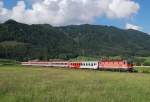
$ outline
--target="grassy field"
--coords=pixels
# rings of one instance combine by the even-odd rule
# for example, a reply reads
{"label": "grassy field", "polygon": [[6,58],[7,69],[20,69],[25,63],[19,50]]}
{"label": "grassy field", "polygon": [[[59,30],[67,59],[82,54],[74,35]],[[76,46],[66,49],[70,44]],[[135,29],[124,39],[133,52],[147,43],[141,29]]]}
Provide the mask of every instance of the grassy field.
{"label": "grassy field", "polygon": [[150,75],[150,67],[148,66],[141,66],[134,68],[140,73],[149,73]]}
{"label": "grassy field", "polygon": [[150,74],[138,73],[126,73],[112,72],[108,72],[88,70],[75,70],[63,69],[59,68],[57,69],[51,68],[47,68],[37,67],[39,68],[32,67],[10,66],[1,66],[0,69],[0,102],[149,102],[150,100]]}

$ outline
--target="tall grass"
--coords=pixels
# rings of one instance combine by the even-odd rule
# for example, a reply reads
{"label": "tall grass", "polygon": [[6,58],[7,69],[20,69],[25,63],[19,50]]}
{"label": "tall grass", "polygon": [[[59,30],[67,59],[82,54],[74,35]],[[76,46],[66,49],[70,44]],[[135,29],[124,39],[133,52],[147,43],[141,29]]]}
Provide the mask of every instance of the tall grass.
{"label": "tall grass", "polygon": [[142,66],[134,68],[140,73],[150,73],[150,67],[144,66],[140,67]]}
{"label": "tall grass", "polygon": [[15,66],[11,67],[7,66],[2,66],[4,67],[0,67],[0,102],[149,102],[150,98],[150,74],[134,73],[126,73],[112,72],[108,72],[88,70],[74,70],[58,68],[58,69],[54,68],[34,67],[29,67]]}

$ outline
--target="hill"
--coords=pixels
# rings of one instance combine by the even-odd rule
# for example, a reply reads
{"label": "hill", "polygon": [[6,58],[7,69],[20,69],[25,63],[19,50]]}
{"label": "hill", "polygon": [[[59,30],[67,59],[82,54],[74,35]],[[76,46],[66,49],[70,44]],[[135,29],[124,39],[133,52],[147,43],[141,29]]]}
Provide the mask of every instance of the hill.
{"label": "hill", "polygon": [[81,25],[79,26],[69,26],[60,28],[63,30],[61,31],[63,31],[73,38],[80,47],[81,48],[84,50],[84,54],[101,55],[147,55],[149,54],[150,46],[150,37],[149,35],[139,31],[133,30],[124,30],[120,29],[110,26],[91,25]]}
{"label": "hill", "polygon": [[22,60],[31,59],[36,58],[45,60],[49,58],[64,58],[66,59],[78,56],[80,55],[85,56],[113,56],[117,55],[122,56],[149,56],[150,54],[150,36],[147,34],[139,31],[133,30],[125,30],[110,26],[92,25],[84,24],[86,25],[73,25],[62,27],[54,27],[50,25],[46,24],[30,25],[23,24],[12,20],[9,20],[4,23],[0,25],[0,57],[3,58],[8,58]]}

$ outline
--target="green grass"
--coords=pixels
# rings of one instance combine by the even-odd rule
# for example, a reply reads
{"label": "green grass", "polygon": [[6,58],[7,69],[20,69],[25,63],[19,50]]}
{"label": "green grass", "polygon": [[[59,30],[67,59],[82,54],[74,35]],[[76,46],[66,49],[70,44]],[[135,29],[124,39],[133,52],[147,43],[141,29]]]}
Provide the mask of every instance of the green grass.
{"label": "green grass", "polygon": [[88,70],[75,70],[63,69],[59,68],[57,69],[53,68],[35,67],[10,66],[3,66],[5,67],[0,67],[0,102],[149,102],[150,100],[150,74],[136,73],[126,73],[112,72],[108,72]]}
{"label": "green grass", "polygon": [[146,67],[142,66],[143,67],[136,67],[135,69],[140,73],[150,73],[150,67]]}

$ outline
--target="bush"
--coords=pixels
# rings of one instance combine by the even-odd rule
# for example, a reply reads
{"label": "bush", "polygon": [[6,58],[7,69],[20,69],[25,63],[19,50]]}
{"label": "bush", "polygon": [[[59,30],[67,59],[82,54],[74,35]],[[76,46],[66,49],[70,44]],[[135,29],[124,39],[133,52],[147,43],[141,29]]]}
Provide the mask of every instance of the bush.
{"label": "bush", "polygon": [[150,66],[150,62],[148,61],[146,61],[142,64],[145,66]]}
{"label": "bush", "polygon": [[4,59],[0,59],[0,66],[7,65],[14,65],[19,64],[19,62],[14,60]]}
{"label": "bush", "polygon": [[150,73],[148,70],[143,70],[142,73]]}
{"label": "bush", "polygon": [[146,59],[142,58],[134,58],[134,60],[133,60],[136,66],[140,66],[144,63]]}

